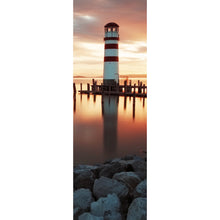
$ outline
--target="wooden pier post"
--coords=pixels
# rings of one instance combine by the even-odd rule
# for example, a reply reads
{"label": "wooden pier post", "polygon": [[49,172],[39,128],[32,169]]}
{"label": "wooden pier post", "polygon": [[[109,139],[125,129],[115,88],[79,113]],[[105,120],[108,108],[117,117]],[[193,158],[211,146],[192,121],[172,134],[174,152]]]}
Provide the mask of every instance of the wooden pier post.
{"label": "wooden pier post", "polygon": [[101,93],[103,93],[103,83],[101,83]]}
{"label": "wooden pier post", "polygon": [[96,82],[93,78],[92,81],[92,92],[96,92],[97,90],[97,80]]}
{"label": "wooden pier post", "polygon": [[90,92],[90,85],[91,84],[87,83],[87,91]]}
{"label": "wooden pier post", "polygon": [[75,95],[76,93],[76,86],[74,82],[73,84],[73,89]]}
{"label": "wooden pier post", "polygon": [[82,93],[82,83],[80,83],[80,90]]}
{"label": "wooden pier post", "polygon": [[125,79],[124,84],[124,92],[126,95],[127,91],[127,81]]}
{"label": "wooden pier post", "polygon": [[141,93],[142,87],[142,82],[139,82],[138,89],[138,93]]}
{"label": "wooden pier post", "polygon": [[136,91],[136,84],[134,84],[134,88],[133,93],[134,95]]}
{"label": "wooden pier post", "polygon": [[97,81],[95,81],[95,92],[99,91],[98,90]]}
{"label": "wooden pier post", "polygon": [[116,92],[119,92],[119,83],[117,83],[116,86]]}
{"label": "wooden pier post", "polygon": [[129,91],[131,94],[132,90],[132,84],[131,86],[132,82],[130,79],[129,84]]}

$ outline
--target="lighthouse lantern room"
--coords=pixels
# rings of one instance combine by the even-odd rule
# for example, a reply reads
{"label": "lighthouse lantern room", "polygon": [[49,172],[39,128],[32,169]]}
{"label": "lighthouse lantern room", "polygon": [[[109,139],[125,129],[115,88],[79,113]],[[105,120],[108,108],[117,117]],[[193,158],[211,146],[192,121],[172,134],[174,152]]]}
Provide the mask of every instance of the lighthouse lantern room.
{"label": "lighthouse lantern room", "polygon": [[115,85],[119,83],[119,75],[118,60],[119,62],[118,55],[118,51],[119,31],[119,25],[113,22],[109,23],[104,26],[105,35],[104,39],[105,43],[104,62],[104,74],[103,81],[104,85]]}

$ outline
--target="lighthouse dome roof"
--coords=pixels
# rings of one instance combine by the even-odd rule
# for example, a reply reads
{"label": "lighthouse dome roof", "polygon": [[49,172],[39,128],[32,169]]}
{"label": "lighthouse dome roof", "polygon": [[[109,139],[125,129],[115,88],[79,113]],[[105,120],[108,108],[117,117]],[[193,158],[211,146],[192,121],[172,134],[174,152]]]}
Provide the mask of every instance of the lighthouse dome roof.
{"label": "lighthouse dome roof", "polygon": [[113,22],[111,22],[107,24],[106,23],[105,27],[119,27],[119,25]]}

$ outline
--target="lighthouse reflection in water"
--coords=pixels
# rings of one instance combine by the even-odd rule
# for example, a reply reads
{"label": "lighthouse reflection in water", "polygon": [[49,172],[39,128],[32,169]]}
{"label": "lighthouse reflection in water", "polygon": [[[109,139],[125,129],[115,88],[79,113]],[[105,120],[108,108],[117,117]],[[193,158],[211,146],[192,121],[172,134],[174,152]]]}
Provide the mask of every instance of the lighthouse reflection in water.
{"label": "lighthouse reflection in water", "polygon": [[[146,151],[147,129],[147,98],[138,98],[117,96],[76,94],[73,104],[74,104],[74,115],[73,119],[74,125],[73,135],[74,139],[74,164],[96,164],[101,163],[107,160],[130,154],[136,154],[134,155],[145,156],[142,151]],[[76,81],[77,90],[80,88],[79,83],[87,80],[83,79],[81,80],[77,79]]]}
{"label": "lighthouse reflection in water", "polygon": [[118,111],[118,107],[119,97],[117,96],[102,96],[102,109],[104,133],[103,137],[104,141],[104,147],[105,153],[113,154],[116,151],[117,147],[117,123]]}

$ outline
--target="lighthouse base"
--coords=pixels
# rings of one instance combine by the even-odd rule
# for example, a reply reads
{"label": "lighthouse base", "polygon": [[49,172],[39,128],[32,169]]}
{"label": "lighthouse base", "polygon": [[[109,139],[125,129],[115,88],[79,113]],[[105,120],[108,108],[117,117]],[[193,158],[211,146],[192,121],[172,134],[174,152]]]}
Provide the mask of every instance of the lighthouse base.
{"label": "lighthouse base", "polygon": [[117,84],[116,80],[110,79],[104,79],[103,82],[104,85],[107,86],[116,86]]}

